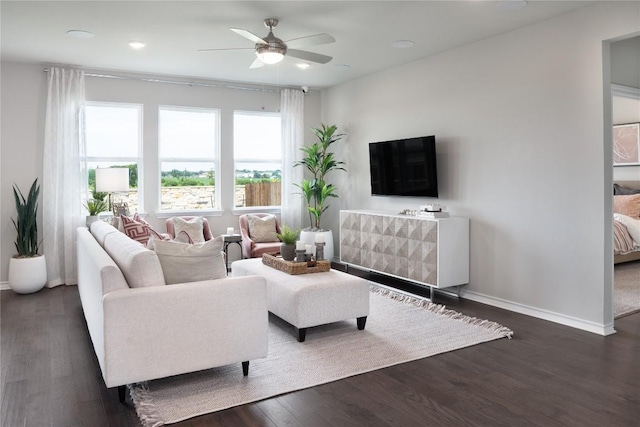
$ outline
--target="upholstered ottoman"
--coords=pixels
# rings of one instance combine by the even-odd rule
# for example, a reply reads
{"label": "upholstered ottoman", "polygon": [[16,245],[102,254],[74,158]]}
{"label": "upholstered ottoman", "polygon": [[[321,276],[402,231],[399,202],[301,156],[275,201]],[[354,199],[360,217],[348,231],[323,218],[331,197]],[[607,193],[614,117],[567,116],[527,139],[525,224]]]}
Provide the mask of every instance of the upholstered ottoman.
{"label": "upholstered ottoman", "polygon": [[306,336],[306,328],[356,318],[358,330],[363,330],[369,313],[369,286],[367,280],[338,271],[332,270],[326,272],[296,275],[291,275],[270,267],[263,264],[261,258],[255,258],[236,261],[232,263],[232,276],[258,275],[266,278],[267,286],[268,310],[296,328],[298,341],[303,342]]}

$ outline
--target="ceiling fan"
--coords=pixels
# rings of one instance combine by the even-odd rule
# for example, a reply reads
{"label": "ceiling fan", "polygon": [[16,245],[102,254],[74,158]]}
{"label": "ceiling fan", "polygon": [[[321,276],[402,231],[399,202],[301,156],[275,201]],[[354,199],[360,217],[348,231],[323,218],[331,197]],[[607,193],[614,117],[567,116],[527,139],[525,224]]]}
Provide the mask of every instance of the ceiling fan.
{"label": "ceiling fan", "polygon": [[285,42],[273,35],[273,28],[277,26],[278,20],[274,18],[269,18],[264,20],[265,27],[269,28],[269,32],[267,36],[261,38],[252,33],[247,30],[241,29],[231,28],[231,31],[255,43],[254,48],[229,48],[207,49],[199,49],[198,52],[204,52],[226,50],[237,50],[254,49],[256,54],[257,58],[251,65],[250,68],[256,68],[264,66],[266,64],[275,64],[280,62],[286,55],[317,63],[324,64],[330,61],[332,57],[303,50],[298,50],[298,48],[331,43],[336,41],[331,35],[324,33],[289,40]]}

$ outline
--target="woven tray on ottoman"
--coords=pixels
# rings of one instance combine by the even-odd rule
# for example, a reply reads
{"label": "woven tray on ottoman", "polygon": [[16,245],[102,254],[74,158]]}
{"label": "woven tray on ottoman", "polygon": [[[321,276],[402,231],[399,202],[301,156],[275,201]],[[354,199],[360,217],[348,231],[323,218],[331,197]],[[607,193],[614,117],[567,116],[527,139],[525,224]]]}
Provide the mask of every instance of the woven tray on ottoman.
{"label": "woven tray on ottoman", "polygon": [[314,266],[309,267],[306,262],[297,262],[287,261],[281,258],[278,253],[265,253],[262,257],[263,264],[291,275],[295,275],[311,273],[328,272],[330,269],[330,262],[327,260],[316,261]]}

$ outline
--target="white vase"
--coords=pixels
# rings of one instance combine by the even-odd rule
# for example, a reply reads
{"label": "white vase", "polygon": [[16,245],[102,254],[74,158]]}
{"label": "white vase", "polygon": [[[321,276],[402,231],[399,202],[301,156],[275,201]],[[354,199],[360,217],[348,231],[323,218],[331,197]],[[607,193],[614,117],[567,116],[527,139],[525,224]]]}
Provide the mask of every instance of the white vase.
{"label": "white vase", "polygon": [[27,294],[36,292],[40,290],[45,286],[47,279],[46,261],[44,255],[37,255],[39,256],[24,258],[11,258],[9,266],[9,284],[12,290],[20,294]]}
{"label": "white vase", "polygon": [[302,230],[300,234],[300,241],[302,241],[306,244],[312,245],[312,251],[315,256],[315,249],[316,235],[320,234],[325,236],[324,237],[325,244],[324,249],[324,259],[331,261],[333,260],[334,252],[334,248],[333,235],[331,230],[320,231],[316,231]]}
{"label": "white vase", "polygon": [[97,215],[87,215],[86,218],[86,227],[90,229],[91,224],[99,220],[99,216]]}

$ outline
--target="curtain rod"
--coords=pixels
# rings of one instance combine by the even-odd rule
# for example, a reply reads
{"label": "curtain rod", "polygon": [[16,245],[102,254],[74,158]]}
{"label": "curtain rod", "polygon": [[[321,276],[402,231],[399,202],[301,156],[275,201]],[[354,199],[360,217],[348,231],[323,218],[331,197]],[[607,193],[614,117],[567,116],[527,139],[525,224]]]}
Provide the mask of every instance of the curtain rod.
{"label": "curtain rod", "polygon": [[[281,89],[272,89],[248,87],[226,84],[201,83],[172,80],[156,79],[152,78],[128,76],[119,76],[107,74],[98,74],[85,72],[86,77],[104,78],[113,79],[128,80],[141,81],[155,83],[174,84],[179,85],[201,87],[221,88],[228,89],[251,91],[261,92],[280,93]],[[48,72],[50,68],[44,68],[43,72]]]}

